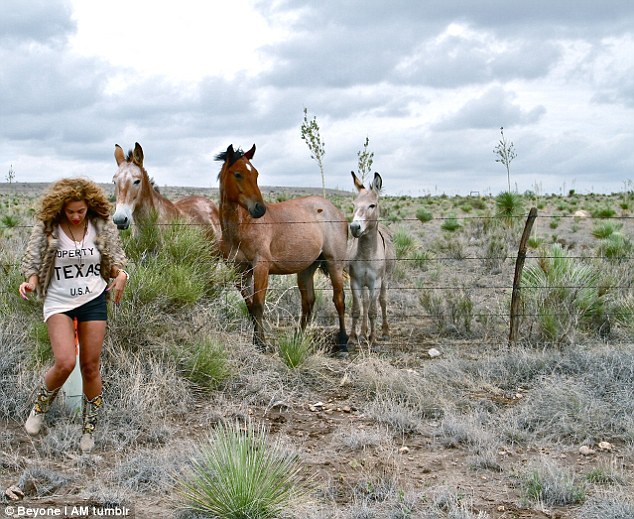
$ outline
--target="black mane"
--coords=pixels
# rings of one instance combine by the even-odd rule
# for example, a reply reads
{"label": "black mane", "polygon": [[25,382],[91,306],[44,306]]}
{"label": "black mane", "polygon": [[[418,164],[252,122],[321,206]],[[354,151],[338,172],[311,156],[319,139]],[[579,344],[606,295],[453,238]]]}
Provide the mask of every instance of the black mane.
{"label": "black mane", "polygon": [[[239,149],[235,150],[231,159],[229,166],[233,165],[235,162],[244,156],[244,152],[241,148],[237,148]],[[224,152],[219,153],[215,156],[215,160],[218,161],[224,162],[226,161],[228,156],[228,152],[224,150]]]}

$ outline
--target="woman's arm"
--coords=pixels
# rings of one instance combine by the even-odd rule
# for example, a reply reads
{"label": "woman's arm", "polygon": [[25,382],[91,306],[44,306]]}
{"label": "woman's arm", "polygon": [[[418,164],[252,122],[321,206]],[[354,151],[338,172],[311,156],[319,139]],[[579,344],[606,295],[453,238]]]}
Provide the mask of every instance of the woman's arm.
{"label": "woman's arm", "polygon": [[35,223],[27,244],[26,250],[21,263],[21,272],[27,280],[32,281],[32,276],[38,276],[42,265],[44,246],[46,242],[46,235],[44,231],[44,226],[43,222],[39,221]]}

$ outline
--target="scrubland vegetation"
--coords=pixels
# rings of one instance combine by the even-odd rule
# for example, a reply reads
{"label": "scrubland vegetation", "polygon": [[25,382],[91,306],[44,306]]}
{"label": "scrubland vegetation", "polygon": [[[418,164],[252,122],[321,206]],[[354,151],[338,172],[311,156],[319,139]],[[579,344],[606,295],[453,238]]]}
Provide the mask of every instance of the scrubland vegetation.
{"label": "scrubland vegetation", "polygon": [[[317,275],[317,314],[306,335],[296,334],[295,323],[300,312],[294,277],[271,277],[266,313],[272,354],[254,349],[247,311],[236,288],[236,274],[218,258],[197,227],[178,224],[122,235],[130,262],[130,281],[123,305],[112,307],[103,358],[105,410],[96,434],[97,447],[92,455],[79,454],[80,420],[59,401],[52,407],[45,436],[31,440],[22,429],[35,387],[51,359],[39,303],[18,298],[19,268],[39,191],[17,183],[0,190],[0,352],[0,485],[22,487],[27,504],[132,504],[137,517],[308,518],[558,518],[625,519],[634,517],[634,314],[632,250],[634,196],[630,192],[608,195],[539,196],[532,194],[494,197],[382,197],[382,215],[393,234],[399,262],[389,293],[390,340],[371,348],[362,341],[345,361],[329,355],[336,331],[328,280]],[[508,345],[510,295],[519,240],[529,207],[538,208],[522,280],[522,313],[517,344]],[[327,195],[351,216],[353,192]],[[296,196],[290,189],[268,192],[271,201]]]}

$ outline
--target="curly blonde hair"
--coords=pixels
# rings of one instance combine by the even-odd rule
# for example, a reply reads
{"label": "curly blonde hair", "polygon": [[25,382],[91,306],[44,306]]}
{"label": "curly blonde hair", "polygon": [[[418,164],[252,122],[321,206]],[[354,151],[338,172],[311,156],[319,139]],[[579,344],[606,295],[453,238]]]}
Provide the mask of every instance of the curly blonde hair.
{"label": "curly blonde hair", "polygon": [[84,178],[66,178],[58,181],[51,185],[43,196],[37,216],[40,220],[46,223],[58,223],[64,215],[64,208],[68,203],[76,201],[84,201],[88,208],[87,217],[96,216],[103,219],[109,219],[111,210],[111,204],[102,188],[92,181]]}

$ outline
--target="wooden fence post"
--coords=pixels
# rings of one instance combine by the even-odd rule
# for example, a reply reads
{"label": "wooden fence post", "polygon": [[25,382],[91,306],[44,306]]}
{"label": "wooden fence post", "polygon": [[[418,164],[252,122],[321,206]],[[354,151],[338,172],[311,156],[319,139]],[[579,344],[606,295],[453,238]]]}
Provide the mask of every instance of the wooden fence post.
{"label": "wooden fence post", "polygon": [[515,268],[510,313],[510,329],[508,343],[509,347],[515,344],[517,340],[518,320],[520,302],[521,276],[526,256],[527,242],[531,232],[534,221],[537,215],[537,210],[534,206],[529,213],[520,242]]}

